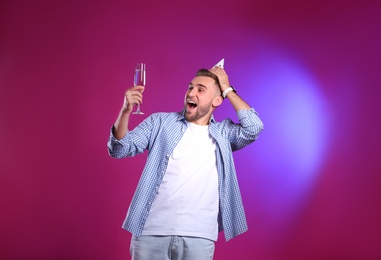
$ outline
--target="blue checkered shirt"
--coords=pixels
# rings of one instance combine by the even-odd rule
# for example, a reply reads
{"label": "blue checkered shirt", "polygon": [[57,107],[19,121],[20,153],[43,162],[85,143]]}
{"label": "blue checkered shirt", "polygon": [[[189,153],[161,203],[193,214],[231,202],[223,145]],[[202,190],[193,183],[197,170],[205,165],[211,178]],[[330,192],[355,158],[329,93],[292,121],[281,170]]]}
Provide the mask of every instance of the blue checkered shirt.
{"label": "blue checkered shirt", "polygon": [[[114,137],[111,131],[108,143],[108,151],[111,157],[118,158],[131,157],[148,150],[148,157],[126,217],[122,227],[136,236],[141,235],[153,201],[158,191],[167,167],[170,156],[187,128],[186,120],[183,112],[159,113],[152,114],[131,131],[126,134],[122,139],[118,140]],[[237,112],[240,124],[234,123],[230,118],[217,123],[212,115],[209,124],[209,132],[216,142],[216,152],[219,186],[219,192],[220,202],[218,220],[219,231],[224,230],[226,241],[247,231],[247,224],[235,170],[232,152],[241,149],[256,140],[264,125],[252,107],[250,110],[241,110]]]}

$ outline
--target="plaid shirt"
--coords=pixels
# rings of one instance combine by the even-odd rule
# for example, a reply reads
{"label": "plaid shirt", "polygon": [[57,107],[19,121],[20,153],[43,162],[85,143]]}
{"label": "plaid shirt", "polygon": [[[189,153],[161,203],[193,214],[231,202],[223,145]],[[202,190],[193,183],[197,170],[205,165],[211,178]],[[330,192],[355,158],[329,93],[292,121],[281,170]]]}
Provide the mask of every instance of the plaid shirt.
{"label": "plaid shirt", "polygon": [[[111,131],[108,143],[108,151],[111,157],[118,158],[131,157],[149,150],[148,158],[122,227],[136,236],[141,235],[153,201],[158,191],[167,168],[169,159],[175,147],[182,137],[187,127],[183,111],[176,113],[156,113],[149,116],[134,129],[126,134],[122,139],[118,140],[114,137]],[[219,231],[224,230],[226,241],[247,231],[247,224],[239,188],[233,159],[232,152],[241,149],[256,140],[264,125],[252,107],[250,110],[241,110],[237,112],[240,125],[227,118],[221,122],[216,122],[212,116],[209,123],[209,132],[216,142],[216,152],[219,186],[219,192],[220,202],[218,218]]]}

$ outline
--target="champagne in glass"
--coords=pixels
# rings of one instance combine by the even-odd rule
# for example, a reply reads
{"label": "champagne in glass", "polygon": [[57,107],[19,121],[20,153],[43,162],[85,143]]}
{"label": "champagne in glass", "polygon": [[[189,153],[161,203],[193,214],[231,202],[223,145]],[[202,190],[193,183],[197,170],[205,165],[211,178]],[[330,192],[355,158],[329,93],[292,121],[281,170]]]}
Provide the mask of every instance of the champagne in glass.
{"label": "champagne in glass", "polygon": [[[137,63],[135,69],[134,82],[134,86],[144,86],[145,88],[146,80],[146,64],[144,63]],[[138,104],[137,106],[137,110],[132,114],[145,114],[141,111],[140,110],[140,104]]]}

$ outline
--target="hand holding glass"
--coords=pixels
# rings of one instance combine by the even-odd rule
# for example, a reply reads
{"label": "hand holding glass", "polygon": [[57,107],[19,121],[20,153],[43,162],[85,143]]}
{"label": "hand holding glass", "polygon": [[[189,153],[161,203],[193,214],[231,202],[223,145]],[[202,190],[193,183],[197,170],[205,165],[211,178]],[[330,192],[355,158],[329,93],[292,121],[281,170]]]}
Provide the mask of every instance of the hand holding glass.
{"label": "hand holding glass", "polygon": [[[136,65],[134,79],[134,86],[144,86],[145,88],[146,80],[146,64],[144,63],[137,63]],[[140,110],[140,104],[138,104],[137,106],[137,110],[132,114],[145,114],[141,111]]]}

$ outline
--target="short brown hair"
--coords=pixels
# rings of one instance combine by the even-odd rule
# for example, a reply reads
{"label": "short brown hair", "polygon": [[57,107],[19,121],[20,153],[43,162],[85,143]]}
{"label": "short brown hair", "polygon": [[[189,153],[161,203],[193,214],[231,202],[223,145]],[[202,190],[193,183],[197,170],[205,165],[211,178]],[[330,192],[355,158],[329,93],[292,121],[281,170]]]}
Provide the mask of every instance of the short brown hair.
{"label": "short brown hair", "polygon": [[[219,89],[221,89],[220,86],[220,84],[218,78],[215,74],[211,72],[208,69],[202,68],[197,71],[196,76],[203,76],[210,77],[214,79],[216,84],[218,85]],[[222,91],[221,94],[222,96]]]}
{"label": "short brown hair", "polygon": [[219,83],[218,78],[215,74],[204,68],[202,68],[198,70],[196,74],[196,76],[205,76],[210,77],[214,79],[219,86]]}

